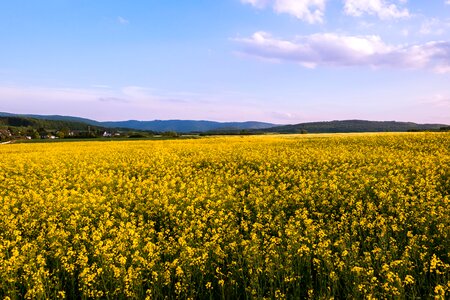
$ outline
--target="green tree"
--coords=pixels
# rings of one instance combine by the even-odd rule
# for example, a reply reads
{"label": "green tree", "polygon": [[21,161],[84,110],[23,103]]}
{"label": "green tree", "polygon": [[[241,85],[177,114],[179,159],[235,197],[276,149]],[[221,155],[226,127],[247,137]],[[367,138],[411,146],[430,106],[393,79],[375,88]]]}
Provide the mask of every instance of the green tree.
{"label": "green tree", "polygon": [[178,137],[178,133],[174,131],[165,131],[167,132],[163,132],[162,135],[162,136],[167,137]]}

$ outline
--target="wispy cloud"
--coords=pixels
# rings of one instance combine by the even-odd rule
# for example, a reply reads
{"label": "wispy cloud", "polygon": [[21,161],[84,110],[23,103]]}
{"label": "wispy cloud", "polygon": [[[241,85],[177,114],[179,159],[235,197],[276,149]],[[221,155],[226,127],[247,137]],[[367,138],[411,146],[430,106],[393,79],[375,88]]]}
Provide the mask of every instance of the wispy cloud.
{"label": "wispy cloud", "polygon": [[307,114],[302,114],[294,112],[276,111],[275,111],[270,112],[270,113],[273,119],[277,120],[280,122],[288,124],[289,123],[294,123],[299,120],[304,120],[308,118]]}
{"label": "wispy cloud", "polygon": [[[345,14],[358,17],[364,15],[373,15],[383,20],[390,19],[405,18],[411,16],[407,8],[401,8],[392,1],[378,0],[344,0],[344,10]],[[404,4],[407,1],[398,1],[400,5]]]}
{"label": "wispy cloud", "polygon": [[165,119],[201,119],[223,121],[244,121],[253,120],[266,121],[281,124],[326,120],[359,118],[368,119],[401,119],[406,121],[450,123],[449,97],[448,93],[433,94],[429,96],[421,95],[414,106],[412,102],[401,104],[390,102],[384,106],[380,106],[378,102],[367,101],[363,102],[341,103],[337,101],[315,99],[311,102],[287,104],[280,101],[273,103],[264,103],[259,99],[238,92],[226,91],[207,94],[192,92],[166,92],[144,87],[134,86],[129,86],[116,90],[82,89],[74,88],[29,87],[0,85],[0,111],[15,113],[50,114],[70,115],[90,118],[102,121],[136,119],[142,120]]}
{"label": "wispy cloud", "polygon": [[[440,93],[433,95],[423,100],[421,103],[430,105],[442,108],[450,109],[450,101],[450,97],[447,93],[447,95]],[[450,115],[450,110],[449,111],[448,115]]]}
{"label": "wispy cloud", "polygon": [[123,17],[119,16],[118,15],[117,20],[120,24],[125,25],[129,24],[129,20],[128,20]]}
{"label": "wispy cloud", "polygon": [[450,20],[443,20],[436,18],[430,18],[423,21],[420,27],[419,33],[425,35],[441,35],[447,32],[450,28]]}
{"label": "wispy cloud", "polygon": [[316,34],[297,37],[291,40],[276,38],[265,32],[256,32],[251,38],[235,39],[241,46],[241,53],[260,58],[297,63],[309,68],[314,68],[318,66],[358,66],[404,68],[409,69],[430,68],[439,73],[445,73],[450,72],[450,42],[444,41],[434,41],[422,44],[410,45],[390,45],[386,43],[378,36],[350,36],[331,33]]}
{"label": "wispy cloud", "polygon": [[291,15],[297,18],[312,24],[315,23],[322,23],[324,14],[326,0],[241,0],[241,2],[252,5],[257,8],[262,9],[267,7],[271,7],[275,12],[280,13],[286,13]]}
{"label": "wispy cloud", "polygon": [[110,89],[111,87],[112,86],[101,84],[95,84],[91,85],[91,87],[101,89]]}
{"label": "wispy cloud", "polygon": [[[319,23],[323,23],[326,5],[327,0],[241,0],[242,3],[251,5],[259,9],[264,9],[268,7],[272,8],[276,13],[287,13],[310,24]],[[411,15],[408,9],[404,7],[408,0],[397,0],[395,4],[394,1],[382,0],[343,0],[344,7],[343,10],[346,15],[357,17],[360,17],[364,15],[370,15],[375,16],[382,20],[405,18],[410,17]],[[448,4],[450,0],[446,0]]]}
{"label": "wispy cloud", "polygon": [[111,102],[126,103],[130,101],[127,100],[122,98],[114,97],[100,97],[97,99],[101,102]]}
{"label": "wispy cloud", "polygon": [[71,115],[100,120],[115,120],[138,119],[142,120],[165,119],[202,119],[222,121],[271,120],[272,116],[268,115],[266,111],[272,107],[256,107],[254,103],[244,97],[237,98],[232,94],[219,92],[212,94],[208,94],[185,92],[168,92],[140,86],[126,86],[116,90],[92,88],[88,89],[76,88],[64,88],[9,85],[11,86],[0,85],[0,111],[16,113],[51,114]]}

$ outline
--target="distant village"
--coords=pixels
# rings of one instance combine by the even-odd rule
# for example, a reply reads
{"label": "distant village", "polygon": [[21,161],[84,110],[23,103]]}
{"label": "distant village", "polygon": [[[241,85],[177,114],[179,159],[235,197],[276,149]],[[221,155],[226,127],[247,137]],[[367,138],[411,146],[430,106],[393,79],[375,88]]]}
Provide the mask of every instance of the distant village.
{"label": "distant village", "polygon": [[144,131],[120,130],[116,128],[112,128],[108,129],[95,127],[96,128],[89,128],[86,130],[71,130],[67,128],[64,128],[60,130],[38,129],[22,127],[16,127],[10,126],[8,127],[0,128],[0,142],[35,140],[47,140],[70,139],[95,139],[97,138],[112,139],[141,138],[177,138],[181,136],[178,133],[170,131],[159,133],[148,131]]}
{"label": "distant village", "polygon": [[73,130],[67,129],[55,130],[37,129],[29,128],[25,129],[23,128],[9,127],[7,128],[0,129],[0,140],[4,141],[13,140],[23,140],[46,139],[67,139],[71,138],[75,139],[92,138],[110,138],[129,137],[131,133],[130,132],[122,133],[116,130],[102,130],[96,129],[90,130]]}

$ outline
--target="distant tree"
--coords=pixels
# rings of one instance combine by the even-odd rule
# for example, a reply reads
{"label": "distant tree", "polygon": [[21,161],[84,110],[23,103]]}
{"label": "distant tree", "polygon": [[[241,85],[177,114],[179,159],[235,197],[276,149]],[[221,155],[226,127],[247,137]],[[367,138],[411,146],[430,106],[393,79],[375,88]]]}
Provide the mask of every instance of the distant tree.
{"label": "distant tree", "polygon": [[38,133],[35,129],[33,133],[31,136],[32,139],[40,139],[39,131]]}
{"label": "distant tree", "polygon": [[7,117],[6,119],[8,120],[8,124],[11,126],[19,127],[21,126],[25,127],[34,125],[32,124],[34,123],[30,120],[26,118],[18,117]]}
{"label": "distant tree", "polygon": [[39,139],[40,137],[39,132],[33,128],[28,128],[26,132],[26,135],[31,137],[33,139]]}
{"label": "distant tree", "polygon": [[46,129],[42,127],[41,127],[37,130],[39,134],[42,138],[42,136],[46,136],[48,134]]}
{"label": "distant tree", "polygon": [[11,133],[6,129],[0,129],[0,139],[1,141],[10,140],[11,138]]}
{"label": "distant tree", "polygon": [[11,134],[13,136],[17,136],[21,134],[20,129],[21,128],[16,127],[12,127],[10,126],[9,125],[8,130]]}
{"label": "distant tree", "polygon": [[127,137],[132,138],[143,138],[147,137],[147,136],[141,133],[132,133]]}
{"label": "distant tree", "polygon": [[59,131],[63,133],[65,137],[69,136],[70,132],[70,129],[67,127],[62,127],[64,128],[60,128],[62,129]]}
{"label": "distant tree", "polygon": [[163,132],[162,135],[162,136],[167,137],[178,137],[178,133],[174,131],[165,131],[167,132]]}

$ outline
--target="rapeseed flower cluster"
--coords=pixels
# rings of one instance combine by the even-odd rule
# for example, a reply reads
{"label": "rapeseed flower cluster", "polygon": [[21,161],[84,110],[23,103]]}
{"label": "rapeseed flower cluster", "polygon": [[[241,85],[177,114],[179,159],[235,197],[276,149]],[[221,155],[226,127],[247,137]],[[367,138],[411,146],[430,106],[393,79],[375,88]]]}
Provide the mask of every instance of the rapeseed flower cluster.
{"label": "rapeseed flower cluster", "polygon": [[450,296],[450,135],[446,133],[415,133],[409,134],[312,135],[201,138],[196,140],[49,143],[3,145],[0,149],[0,298],[12,299],[119,298],[144,299],[178,298],[185,299],[208,298],[309,299],[340,298],[429,298],[444,299]]}

